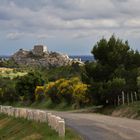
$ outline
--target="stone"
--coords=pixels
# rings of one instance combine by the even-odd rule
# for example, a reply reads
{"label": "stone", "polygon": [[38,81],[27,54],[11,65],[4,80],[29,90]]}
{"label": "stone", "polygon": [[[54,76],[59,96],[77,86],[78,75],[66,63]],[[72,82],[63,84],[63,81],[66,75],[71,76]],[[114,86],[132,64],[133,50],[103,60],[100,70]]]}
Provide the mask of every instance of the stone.
{"label": "stone", "polygon": [[55,120],[55,115],[51,115],[50,119],[51,117],[50,121],[51,120],[50,122],[52,130],[53,128],[54,130]]}
{"label": "stone", "polygon": [[27,112],[27,119],[30,120],[34,120],[35,116],[34,118],[34,112],[33,114],[34,111],[30,109],[28,109]]}
{"label": "stone", "polygon": [[61,118],[57,116],[56,119],[56,124],[55,129],[58,133],[59,131],[59,121],[63,121],[62,120]]}
{"label": "stone", "polygon": [[54,115],[51,113],[47,113],[46,111],[40,110],[31,109],[23,108],[15,108],[11,106],[1,106],[0,104],[0,113],[3,113],[8,115],[9,116],[14,116],[16,118],[20,117],[21,118],[25,118],[25,119],[37,121],[42,122],[48,122],[48,125],[57,132],[58,132],[59,136],[64,137],[65,135],[65,123],[64,119],[61,118],[61,117]]}
{"label": "stone", "polygon": [[17,108],[15,108],[15,116],[16,118],[20,117],[19,109]]}
{"label": "stone", "polygon": [[21,115],[18,115],[22,118],[25,118],[26,120],[27,116],[27,109],[23,108],[20,108],[19,113]]}
{"label": "stone", "polygon": [[51,113],[47,113],[47,115],[48,125],[51,126],[51,116],[52,114]]}
{"label": "stone", "polygon": [[14,108],[13,106],[10,110],[10,112],[9,116],[15,117],[14,116]]}
{"label": "stone", "polygon": [[59,122],[58,127],[58,132],[60,137],[64,137],[65,135],[65,121],[59,121],[58,124]]}
{"label": "stone", "polygon": [[47,115],[46,111],[42,111],[41,114],[41,122],[47,122]]}

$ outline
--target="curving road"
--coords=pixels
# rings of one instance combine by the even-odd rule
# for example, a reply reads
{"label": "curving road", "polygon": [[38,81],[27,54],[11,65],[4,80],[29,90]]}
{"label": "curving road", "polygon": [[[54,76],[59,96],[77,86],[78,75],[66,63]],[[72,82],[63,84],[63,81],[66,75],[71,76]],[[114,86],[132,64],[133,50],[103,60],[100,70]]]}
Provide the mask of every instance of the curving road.
{"label": "curving road", "polygon": [[84,140],[140,140],[140,122],[139,120],[135,120],[123,118],[119,118],[102,115],[91,113],[88,114],[84,113],[79,113],[61,112],[54,112],[52,113],[60,116],[65,119],[66,123],[66,125],[70,127],[76,131],[81,135],[83,136]]}

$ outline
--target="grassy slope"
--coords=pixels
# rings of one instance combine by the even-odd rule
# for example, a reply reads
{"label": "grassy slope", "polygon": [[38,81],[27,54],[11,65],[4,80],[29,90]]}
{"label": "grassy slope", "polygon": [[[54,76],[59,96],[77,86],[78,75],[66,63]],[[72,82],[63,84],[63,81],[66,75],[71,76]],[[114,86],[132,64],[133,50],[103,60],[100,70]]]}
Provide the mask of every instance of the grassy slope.
{"label": "grassy slope", "polygon": [[126,104],[127,105],[123,105],[116,107],[105,107],[98,110],[97,109],[97,113],[106,114],[104,115],[109,115],[117,117],[123,117],[135,119],[140,119],[140,101],[136,101],[138,102],[134,102],[132,105],[132,103],[128,105]]}
{"label": "grassy slope", "polygon": [[127,117],[127,118],[140,119],[140,101],[137,102],[134,102],[134,104],[126,105],[122,105],[119,107],[117,107],[114,111],[113,109],[112,116]]}
{"label": "grassy slope", "polygon": [[46,123],[39,123],[31,121],[28,121],[24,119],[17,119],[10,117],[5,116],[7,115],[2,115],[1,113],[0,118],[0,140],[78,140],[82,139],[69,129],[66,129],[66,134],[65,138],[62,138],[58,137],[58,135],[55,131],[50,129]]}

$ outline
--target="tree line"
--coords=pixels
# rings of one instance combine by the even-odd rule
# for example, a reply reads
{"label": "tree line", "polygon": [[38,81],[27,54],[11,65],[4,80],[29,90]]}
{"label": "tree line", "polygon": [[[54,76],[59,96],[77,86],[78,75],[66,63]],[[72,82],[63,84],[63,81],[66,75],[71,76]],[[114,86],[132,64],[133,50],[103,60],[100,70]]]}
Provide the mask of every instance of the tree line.
{"label": "tree line", "polygon": [[75,65],[62,67],[58,68],[54,68],[48,71],[44,68],[36,71],[36,70],[29,72],[26,76],[18,77],[12,80],[0,78],[1,85],[0,86],[0,102],[7,102],[22,101],[28,103],[32,103],[37,101],[41,102],[43,100],[48,98],[52,100],[56,104],[64,101],[70,104],[76,104],[76,107],[87,105],[93,105],[93,104],[97,105],[101,104],[102,105],[113,105],[117,103],[117,97],[123,93],[121,92],[127,93],[136,92],[140,96],[140,54],[138,50],[133,50],[129,45],[128,41],[124,41],[112,35],[109,40],[103,38],[96,43],[93,47],[91,52],[95,60],[96,61],[90,62],[85,62],[85,66],[81,66]]}
{"label": "tree line", "polygon": [[122,91],[129,93],[132,92],[138,92],[139,94],[140,88],[140,54],[137,49],[135,52],[134,50],[129,47],[128,41],[122,41],[121,39],[117,38],[113,35],[112,35],[109,40],[103,38],[98,42],[96,43],[91,52],[93,54],[96,61],[89,63],[87,62],[84,69],[82,73],[82,81],[85,83],[90,85],[89,92],[90,90],[90,95],[93,100],[94,104],[104,104],[108,103],[109,104],[113,104],[116,102],[117,96],[121,94]]}

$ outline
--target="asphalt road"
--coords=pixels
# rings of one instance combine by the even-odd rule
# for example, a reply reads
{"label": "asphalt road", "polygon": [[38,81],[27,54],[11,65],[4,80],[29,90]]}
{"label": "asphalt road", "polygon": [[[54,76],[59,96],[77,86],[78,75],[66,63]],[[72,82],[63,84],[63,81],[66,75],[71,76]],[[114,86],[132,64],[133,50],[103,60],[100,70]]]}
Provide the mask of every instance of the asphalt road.
{"label": "asphalt road", "polygon": [[66,123],[66,125],[70,127],[76,131],[82,136],[83,136],[84,140],[140,140],[140,122],[139,120],[135,120],[123,118],[119,118],[102,115],[90,113],[89,114],[81,113],[60,112],[59,112],[54,112],[52,113],[60,116],[65,119]]}

